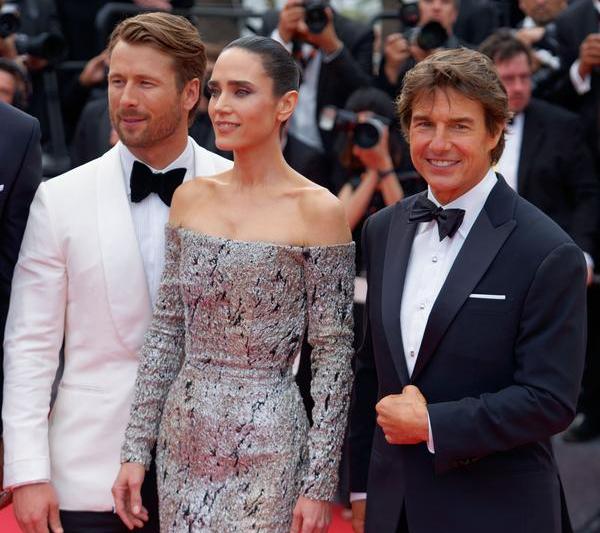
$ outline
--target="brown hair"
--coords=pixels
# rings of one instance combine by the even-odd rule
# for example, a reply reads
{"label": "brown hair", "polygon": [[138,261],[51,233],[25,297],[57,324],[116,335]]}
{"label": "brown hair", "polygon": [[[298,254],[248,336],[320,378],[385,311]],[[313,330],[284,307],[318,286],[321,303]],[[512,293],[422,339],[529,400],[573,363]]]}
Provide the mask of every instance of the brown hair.
{"label": "brown hair", "polygon": [[532,65],[531,48],[527,45],[515,37],[512,30],[507,28],[501,28],[493,33],[484,40],[479,47],[479,51],[490,58],[494,63],[508,61],[521,54],[526,55],[530,68]]}
{"label": "brown hair", "polygon": [[[402,130],[407,139],[412,116],[412,109],[416,101],[424,96],[432,96],[437,89],[445,90],[452,89],[473,100],[480,102],[484,108],[485,126],[491,136],[505,129],[505,124],[510,117],[507,94],[490,59],[479,52],[462,48],[436,52],[418,64],[406,74],[401,93],[396,102]],[[495,164],[499,159],[503,151],[505,143],[503,131],[497,144],[490,154],[491,164]]]}
{"label": "brown hair", "polygon": [[[184,17],[161,12],[149,12],[140,14],[124,20],[117,25],[110,36],[108,47],[109,58],[118,40],[129,44],[146,45],[151,47],[170,56],[173,60],[178,90],[182,91],[185,84],[191,80],[197,78],[202,86],[207,61],[204,44],[196,27]],[[189,114],[190,121],[195,114],[200,98]]]}

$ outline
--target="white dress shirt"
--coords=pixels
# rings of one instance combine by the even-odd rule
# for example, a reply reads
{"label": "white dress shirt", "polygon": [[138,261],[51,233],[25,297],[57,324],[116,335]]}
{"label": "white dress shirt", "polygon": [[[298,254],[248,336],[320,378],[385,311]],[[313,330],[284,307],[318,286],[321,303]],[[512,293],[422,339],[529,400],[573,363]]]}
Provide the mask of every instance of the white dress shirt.
{"label": "white dress shirt", "polygon": [[[131,202],[130,176],[133,164],[137,159],[123,144],[119,144],[119,151],[127,195],[129,200],[134,228],[142,258],[149,293],[153,306],[155,302],[164,266],[165,238],[165,227],[169,217],[169,208],[160,198],[157,194],[152,193],[139,203]],[[194,177],[194,151],[189,137],[188,142],[183,152],[171,163],[163,169],[154,169],[142,161],[147,166],[154,172],[165,172],[175,168],[186,168],[186,173],[184,179],[186,181]]]}
{"label": "white dress shirt", "polygon": [[[482,181],[457,199],[443,206],[445,208],[457,208],[465,210],[463,222],[453,237],[446,237],[440,242],[436,221],[419,223],[415,234],[408,264],[403,293],[400,314],[400,324],[406,363],[409,375],[412,374],[419,352],[428,319],[433,306],[452,266],[474,223],[485,203],[490,192],[498,180],[491,168]],[[429,189],[428,198],[437,205],[441,205]]]}
{"label": "white dress shirt", "polygon": [[518,191],[518,172],[523,135],[524,123],[524,114],[520,113],[514,116],[512,124],[507,126],[507,133],[505,136],[505,147],[500,159],[495,168],[505,179],[508,184],[513,190]]}

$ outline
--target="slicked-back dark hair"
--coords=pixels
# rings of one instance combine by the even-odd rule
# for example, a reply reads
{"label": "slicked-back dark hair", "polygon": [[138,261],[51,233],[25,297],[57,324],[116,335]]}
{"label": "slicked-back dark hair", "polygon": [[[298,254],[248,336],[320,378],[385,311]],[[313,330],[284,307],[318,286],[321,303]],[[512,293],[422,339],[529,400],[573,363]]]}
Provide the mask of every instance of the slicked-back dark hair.
{"label": "slicked-back dark hair", "polygon": [[272,79],[273,83],[273,92],[275,96],[279,97],[292,90],[298,90],[300,81],[300,71],[295,61],[287,50],[278,42],[268,37],[256,36],[245,36],[237,39],[226,45],[223,51],[234,48],[245,50],[260,57],[262,65],[268,77]]}
{"label": "slicked-back dark hair", "polygon": [[505,28],[501,28],[493,33],[482,42],[478,50],[487,56],[494,62],[502,62],[510,60],[522,53],[526,56],[530,66],[532,62],[531,57],[531,48],[514,36],[512,30]]}

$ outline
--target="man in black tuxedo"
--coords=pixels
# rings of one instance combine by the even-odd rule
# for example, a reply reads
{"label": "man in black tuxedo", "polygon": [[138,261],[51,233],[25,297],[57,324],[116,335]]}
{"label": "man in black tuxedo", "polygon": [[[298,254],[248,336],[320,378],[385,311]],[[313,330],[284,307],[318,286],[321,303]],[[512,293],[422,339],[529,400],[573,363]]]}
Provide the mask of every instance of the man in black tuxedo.
{"label": "man in black tuxedo", "polygon": [[[0,135],[0,182],[0,359],[0,408],[2,404],[2,386],[3,376],[2,369],[4,330],[8,311],[12,277],[29,211],[29,206],[41,180],[41,162],[40,129],[38,121],[32,117],[4,103],[0,103],[0,123],[5,132],[10,132],[10,135]],[[0,419],[0,490],[2,486],[2,466],[3,462],[2,431],[2,423]]]}
{"label": "man in black tuxedo", "polygon": [[561,533],[561,488],[549,437],[565,428],[573,418],[584,358],[586,265],[582,251],[551,219],[519,196],[491,168],[502,152],[505,123],[509,116],[506,93],[489,59],[477,52],[465,49],[437,52],[407,73],[399,103],[400,122],[409,140],[413,165],[429,184],[428,192],[410,197],[373,215],[366,222],[362,238],[368,284],[365,342],[358,353],[350,430],[352,496],[355,530],[373,533],[447,533]]}
{"label": "man in black tuxedo", "polygon": [[596,176],[592,155],[585,141],[584,134],[578,116],[563,109],[532,97],[532,50],[506,30],[500,30],[481,43],[480,51],[492,59],[508,95],[509,109],[513,115],[507,131],[505,148],[496,167],[511,187],[550,217],[567,232],[586,254],[589,282],[593,273],[592,256],[596,248],[595,242],[600,221],[600,185]]}

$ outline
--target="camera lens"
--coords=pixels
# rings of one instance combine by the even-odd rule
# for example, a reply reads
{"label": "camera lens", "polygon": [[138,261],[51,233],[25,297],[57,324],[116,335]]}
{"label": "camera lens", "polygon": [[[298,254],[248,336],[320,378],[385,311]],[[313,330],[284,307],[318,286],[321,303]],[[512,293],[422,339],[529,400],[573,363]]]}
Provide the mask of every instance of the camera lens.
{"label": "camera lens", "polygon": [[327,25],[328,19],[325,9],[325,4],[319,1],[315,2],[305,2],[305,22],[310,32],[314,34],[321,33]]}
{"label": "camera lens", "polygon": [[20,22],[19,13],[17,7],[13,5],[5,5],[0,8],[0,38],[5,38],[15,33],[20,27]]}
{"label": "camera lens", "polygon": [[376,145],[379,141],[381,133],[380,131],[374,122],[369,121],[367,122],[361,122],[356,125],[354,131],[354,143],[361,148],[368,149]]}
{"label": "camera lens", "polygon": [[416,43],[422,50],[429,51],[445,46],[448,39],[448,34],[444,27],[438,21],[430,21],[421,28],[416,38]]}

